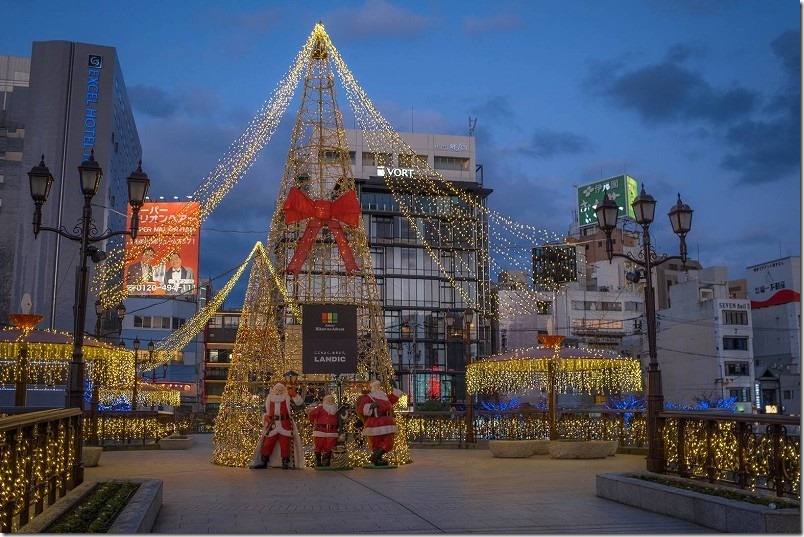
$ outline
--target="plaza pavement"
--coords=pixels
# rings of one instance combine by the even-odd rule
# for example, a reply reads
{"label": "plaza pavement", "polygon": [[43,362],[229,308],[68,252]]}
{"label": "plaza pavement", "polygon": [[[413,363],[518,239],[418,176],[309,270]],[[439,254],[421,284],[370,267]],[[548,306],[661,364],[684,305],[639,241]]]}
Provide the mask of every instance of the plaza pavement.
{"label": "plaza pavement", "polygon": [[600,473],[645,470],[645,456],[620,454],[603,459],[583,460],[555,460],[542,455],[523,459],[494,458],[487,449],[428,449],[411,447],[412,464],[381,470],[357,468],[348,471],[286,470],[275,468],[256,470],[219,466],[212,463],[212,434],[198,434],[197,443],[189,450],[104,451],[98,466],[85,469],[85,478],[151,478],[163,480],[163,502],[152,533],[189,534],[433,534],[437,533],[524,534],[666,534],[713,533],[702,526],[599,498],[595,495],[595,476]]}

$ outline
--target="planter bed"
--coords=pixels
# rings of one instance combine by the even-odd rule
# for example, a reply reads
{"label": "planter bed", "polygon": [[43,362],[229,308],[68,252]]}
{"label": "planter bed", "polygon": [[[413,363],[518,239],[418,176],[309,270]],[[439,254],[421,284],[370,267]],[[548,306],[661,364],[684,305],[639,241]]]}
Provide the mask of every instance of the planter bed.
{"label": "planter bed", "polygon": [[526,458],[535,455],[542,455],[547,454],[548,450],[549,440],[489,440],[488,445],[491,452],[494,457],[503,458]]}
{"label": "planter bed", "polygon": [[549,443],[549,454],[551,458],[558,459],[583,459],[602,458],[615,455],[617,448],[617,441],[590,440],[556,440]]}
{"label": "planter bed", "polygon": [[159,440],[159,449],[166,450],[188,449],[197,443],[194,436],[169,436]]}
{"label": "planter bed", "polygon": [[[126,534],[141,533],[151,533],[162,504],[162,498],[163,484],[162,480],[132,478],[119,481],[128,481],[140,484],[136,492],[114,521],[107,533],[122,533]],[[19,530],[19,533],[44,533],[60,517],[93,492],[99,482],[104,481],[117,481],[108,479],[94,479],[86,481],[71,491]]]}
{"label": "planter bed", "polygon": [[[600,497],[642,509],[689,521],[721,532],[738,533],[801,533],[801,521],[800,508],[775,508],[768,506],[776,502],[785,504],[796,503],[786,499],[776,499],[771,496],[760,496],[768,504],[763,505],[692,491],[666,484],[657,483],[624,474],[598,474],[596,478],[596,494]],[[695,481],[696,485],[704,486],[714,491],[727,491],[732,494],[744,492],[733,489],[713,486]],[[687,483],[683,479],[661,474],[660,479],[670,482]],[[744,493],[745,496],[760,497],[755,494]],[[660,477],[655,474],[647,474],[652,477]]]}

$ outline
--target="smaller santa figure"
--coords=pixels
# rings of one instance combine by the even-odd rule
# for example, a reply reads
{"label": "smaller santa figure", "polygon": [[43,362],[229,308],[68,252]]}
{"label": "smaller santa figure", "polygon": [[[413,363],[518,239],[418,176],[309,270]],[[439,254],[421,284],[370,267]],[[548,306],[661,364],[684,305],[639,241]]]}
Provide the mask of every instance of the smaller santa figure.
{"label": "smaller santa figure", "polygon": [[393,407],[403,392],[395,387],[392,380],[392,389],[389,394],[382,390],[380,381],[375,379],[369,383],[369,391],[360,397],[356,406],[357,411],[362,415],[364,425],[362,434],[368,438],[372,452],[370,459],[371,463],[376,466],[384,466],[389,464],[381,457],[386,453],[390,452],[393,448],[395,434],[399,432],[393,416]]}
{"label": "smaller santa figure", "polygon": [[313,424],[314,455],[317,467],[326,466],[330,466],[332,457],[332,451],[336,445],[339,434],[339,416],[338,407],[332,394],[328,394],[323,397],[321,404],[311,409],[308,413],[308,418]]}
{"label": "smaller santa figure", "polygon": [[299,406],[303,404],[303,400],[292,388],[288,388],[282,383],[277,383],[271,389],[265,400],[265,413],[262,421],[263,431],[257,446],[257,451],[250,467],[254,469],[266,468],[278,442],[283,469],[290,468],[291,444],[293,442],[294,465],[298,466],[300,457],[298,453],[301,445],[298,431],[291,412],[291,403]]}

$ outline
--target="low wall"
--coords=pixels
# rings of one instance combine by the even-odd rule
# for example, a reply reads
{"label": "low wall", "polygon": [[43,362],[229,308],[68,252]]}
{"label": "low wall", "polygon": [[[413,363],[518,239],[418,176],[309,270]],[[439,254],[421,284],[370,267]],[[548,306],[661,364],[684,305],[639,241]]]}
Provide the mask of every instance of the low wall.
{"label": "low wall", "polygon": [[[800,508],[773,509],[769,505],[774,503],[775,498],[767,497],[768,506],[734,500],[652,482],[619,474],[598,474],[596,478],[596,494],[600,497],[653,512],[692,522],[721,532],[738,533],[801,533],[801,519]],[[662,476],[670,481],[671,476]]]}

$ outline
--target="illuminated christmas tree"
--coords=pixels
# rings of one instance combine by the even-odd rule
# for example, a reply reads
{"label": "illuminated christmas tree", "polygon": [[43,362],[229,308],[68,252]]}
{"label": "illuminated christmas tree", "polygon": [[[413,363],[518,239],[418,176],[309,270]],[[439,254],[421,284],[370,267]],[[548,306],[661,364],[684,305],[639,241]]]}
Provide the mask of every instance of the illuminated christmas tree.
{"label": "illuminated christmas tree", "polygon": [[[221,465],[246,466],[251,459],[258,439],[265,392],[288,372],[299,372],[296,388],[302,397],[334,388],[334,377],[328,374],[306,374],[302,365],[302,309],[307,304],[335,304],[357,306],[357,372],[350,377],[343,395],[346,403],[353,403],[361,385],[371,378],[380,378],[388,387],[394,374],[386,340],[380,300],[360,211],[341,114],[336,103],[334,78],[329,58],[332,45],[322,25],[317,25],[301,54],[306,60],[301,106],[298,112],[264,256],[256,257],[250,275],[227,382],[222,397],[214,434],[214,462]],[[400,434],[388,461],[398,464],[408,462],[405,434]],[[309,426],[300,409],[296,418],[305,446],[312,444]],[[362,461],[359,438],[351,434],[350,457],[353,464]],[[354,423],[350,421],[346,428],[354,431]]]}

